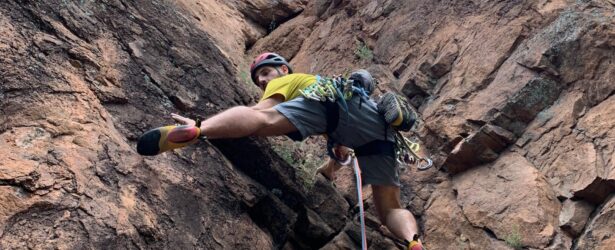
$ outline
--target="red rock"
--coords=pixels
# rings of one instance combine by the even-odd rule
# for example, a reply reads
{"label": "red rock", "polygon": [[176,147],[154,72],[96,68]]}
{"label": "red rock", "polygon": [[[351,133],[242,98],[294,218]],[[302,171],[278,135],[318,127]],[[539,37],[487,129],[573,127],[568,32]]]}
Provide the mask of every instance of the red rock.
{"label": "red rock", "polygon": [[589,222],[583,234],[579,239],[577,245],[578,249],[599,249],[603,250],[612,249],[615,243],[613,236],[615,229],[613,222],[615,214],[615,196],[611,195],[601,207],[597,208],[597,212]]}
{"label": "red rock", "polygon": [[487,228],[493,232],[497,238],[504,240],[508,237],[518,237],[522,245],[537,248],[546,247],[555,234],[555,227],[559,225],[557,219],[561,206],[556,197],[556,193],[552,189],[544,177],[533,165],[520,155],[510,152],[506,152],[494,162],[485,166],[469,170],[453,178],[454,188],[457,192],[457,202],[470,223],[476,227]]}
{"label": "red rock", "polygon": [[576,201],[566,200],[563,204],[562,209],[559,216],[559,226],[564,230],[575,237],[579,235],[582,231],[586,224],[591,214],[595,207],[589,203],[582,201]]}
{"label": "red rock", "polygon": [[478,248],[501,249],[508,249],[504,242],[500,241],[492,235],[493,233],[473,225],[465,216],[463,211],[458,204],[455,193],[452,188],[452,184],[449,180],[438,185],[431,198],[427,203],[423,217],[424,236],[423,241],[426,248],[433,249],[473,249]]}
{"label": "red rock", "polygon": [[[293,218],[308,201],[313,203],[308,224],[318,232],[308,237],[329,249],[356,249],[356,244],[344,231],[332,239],[327,228],[349,228],[357,213],[343,202],[355,199],[351,171],[338,177],[338,189],[320,184],[310,200],[298,172],[271,150],[268,141],[253,138],[205,143],[149,159],[135,155],[133,141],[146,129],[171,123],[165,115],[172,111],[207,117],[230,106],[256,103],[259,93],[250,82],[247,65],[255,54],[273,50],[291,59],[297,72],[338,74],[358,68],[369,68],[379,80],[381,91],[391,87],[406,94],[424,117],[417,135],[437,166],[426,172],[407,171],[402,177],[402,204],[418,215],[428,249],[508,249],[504,240],[513,238],[517,224],[521,243],[533,249],[572,249],[574,239],[579,249],[609,249],[612,245],[611,195],[615,189],[615,141],[613,114],[615,25],[611,1],[448,1],[211,1],[139,2],[120,0],[100,2],[3,1],[0,5],[0,223],[0,246],[11,248],[127,248],[271,249],[284,247],[307,248]],[[576,209],[571,218],[566,200],[563,207],[556,198],[598,206],[595,215],[587,221],[580,237],[573,239],[564,230],[577,234],[584,223],[587,208]],[[391,244],[378,234],[369,233],[373,248],[389,248]],[[366,194],[368,218],[374,214],[372,202]],[[370,58],[357,54],[359,47],[371,54]],[[456,170],[446,174],[437,169],[448,166]],[[370,219],[369,227],[374,230],[379,221]]]}
{"label": "red rock", "polygon": [[507,148],[516,138],[512,133],[502,128],[488,124],[481,127],[479,131],[461,140],[450,153],[443,166],[451,173],[458,173],[480,164],[492,162],[498,158],[500,152]]}

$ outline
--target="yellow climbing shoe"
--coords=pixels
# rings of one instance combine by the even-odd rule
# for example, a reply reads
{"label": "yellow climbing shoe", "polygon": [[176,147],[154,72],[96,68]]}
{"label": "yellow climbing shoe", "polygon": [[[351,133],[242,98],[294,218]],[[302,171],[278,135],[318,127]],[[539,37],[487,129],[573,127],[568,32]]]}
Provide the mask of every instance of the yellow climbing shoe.
{"label": "yellow climbing shoe", "polygon": [[378,112],[384,116],[386,122],[396,129],[405,132],[409,131],[417,120],[417,115],[410,105],[405,99],[405,97],[391,92],[387,92],[380,98],[377,104]]}
{"label": "yellow climbing shoe", "polygon": [[172,125],[157,128],[150,130],[145,133],[138,139],[137,148],[137,152],[142,155],[149,156],[156,155],[171,150],[187,146],[196,142],[201,135],[200,128],[192,125]]}

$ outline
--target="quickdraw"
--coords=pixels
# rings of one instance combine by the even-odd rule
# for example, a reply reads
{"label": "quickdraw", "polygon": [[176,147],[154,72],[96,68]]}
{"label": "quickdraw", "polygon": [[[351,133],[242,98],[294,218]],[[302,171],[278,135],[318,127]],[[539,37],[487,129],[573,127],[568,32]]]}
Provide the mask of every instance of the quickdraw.
{"label": "quickdraw", "polygon": [[412,141],[402,135],[400,131],[395,131],[395,140],[396,144],[395,151],[397,162],[403,166],[411,164],[415,162],[417,163],[417,169],[422,171],[428,169],[433,166],[433,162],[430,158],[426,157],[421,157],[417,154],[420,149],[420,144]]}

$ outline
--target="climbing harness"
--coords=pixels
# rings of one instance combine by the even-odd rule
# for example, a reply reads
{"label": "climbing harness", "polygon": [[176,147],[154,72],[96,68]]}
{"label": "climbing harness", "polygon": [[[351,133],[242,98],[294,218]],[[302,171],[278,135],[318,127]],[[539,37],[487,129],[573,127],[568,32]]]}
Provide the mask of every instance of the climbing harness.
{"label": "climbing harness", "polygon": [[[418,170],[425,170],[429,168],[433,165],[431,159],[419,156],[420,145],[403,136],[399,130],[394,130],[395,143],[383,140],[375,140],[350,151],[347,158],[343,161],[332,151],[336,144],[334,140],[329,136],[327,142],[327,152],[330,157],[342,165],[349,165],[352,160],[353,164],[353,169],[355,173],[361,233],[361,245],[363,250],[367,249],[365,222],[362,189],[361,173],[357,156],[363,156],[377,154],[388,155],[396,158],[397,162],[404,166],[408,164],[416,162]],[[368,101],[370,93],[357,81],[339,76],[335,77],[325,77],[317,76],[317,82],[300,91],[301,95],[307,99],[322,102],[325,107],[327,119],[327,126],[326,131],[328,135],[335,131],[340,118],[340,113],[338,106],[347,114],[348,112],[348,106],[347,102],[355,95],[360,96],[361,102]],[[407,247],[416,242],[415,240],[411,242],[403,242]]]}
{"label": "climbing harness", "polygon": [[[305,98],[323,103],[326,109],[327,123],[326,133],[328,134],[332,133],[336,129],[339,119],[348,119],[348,106],[347,102],[355,95],[360,96],[361,100],[360,104],[368,101],[370,93],[366,92],[362,82],[342,77],[341,75],[333,77],[324,77],[317,75],[316,77],[317,81],[313,84],[300,91],[301,95]],[[334,140],[330,137],[327,138],[327,152],[330,157],[335,160],[340,161],[333,152],[333,149],[336,144]],[[338,109],[338,105],[343,110],[345,115],[341,117]]]}
{"label": "climbing harness", "polygon": [[[348,111],[347,101],[351,99],[354,95],[360,96],[362,101],[369,99],[369,94],[359,82],[352,79],[347,79],[341,76],[331,77],[327,77],[317,76],[317,81],[313,84],[302,90],[299,91],[305,98],[316,101],[321,102],[325,105],[327,114],[327,134],[332,133],[336,128],[340,115],[337,109],[338,104],[346,114]],[[432,160],[427,157],[419,157],[418,152],[421,145],[403,136],[399,130],[394,130],[395,146],[395,155],[397,162],[404,166],[417,162],[417,169],[422,170],[429,169],[433,164]],[[332,149],[336,143],[329,137],[327,143],[327,153],[333,160],[342,161],[333,153]],[[372,151],[379,149],[366,149]]]}

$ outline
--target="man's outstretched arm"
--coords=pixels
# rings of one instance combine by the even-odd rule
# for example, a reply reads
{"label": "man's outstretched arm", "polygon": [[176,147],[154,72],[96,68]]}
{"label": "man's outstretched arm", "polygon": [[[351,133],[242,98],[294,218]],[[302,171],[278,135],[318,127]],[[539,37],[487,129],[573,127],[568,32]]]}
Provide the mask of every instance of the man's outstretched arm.
{"label": "man's outstretched arm", "polygon": [[283,135],[297,130],[289,121],[289,120],[273,108],[261,110],[256,110],[250,107],[238,106],[227,110],[212,117],[202,122],[200,127],[203,135],[210,139],[229,138],[237,138],[255,135],[258,136],[266,136]]}
{"label": "man's outstretched arm", "polygon": [[281,98],[275,96],[264,100],[252,107],[238,106],[222,112],[206,120],[201,123],[201,132],[210,139],[229,138],[237,138],[256,135],[257,136],[266,136],[283,135],[297,130],[287,118],[272,107],[281,102]]}
{"label": "man's outstretched arm", "polygon": [[196,129],[196,121],[176,114],[171,114],[173,119],[181,125],[174,125],[159,127],[148,131],[139,137],[137,144],[137,152],[142,155],[151,156],[175,149],[190,145],[197,141],[199,135],[204,135],[212,139],[221,138],[235,138],[253,135],[267,136],[274,135],[280,135],[292,132],[296,130],[294,126],[281,114],[272,107],[281,101],[275,100],[264,100],[252,107],[240,106],[232,108],[214,116],[202,122],[200,126],[200,130]]}

